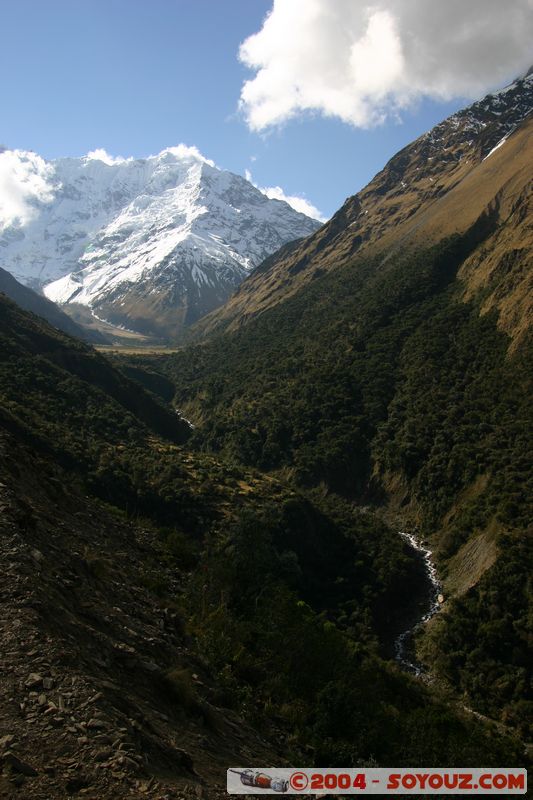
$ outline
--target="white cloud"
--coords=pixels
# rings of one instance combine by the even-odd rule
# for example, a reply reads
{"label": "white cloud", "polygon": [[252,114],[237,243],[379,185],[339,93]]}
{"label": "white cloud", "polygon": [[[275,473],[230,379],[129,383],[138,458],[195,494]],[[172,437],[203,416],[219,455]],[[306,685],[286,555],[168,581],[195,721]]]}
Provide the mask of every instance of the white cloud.
{"label": "white cloud", "polygon": [[245,178],[257,188],[262,193],[268,198],[280,200],[285,202],[297,211],[325,223],[327,220],[318,209],[303,196],[291,195],[286,195],[282,188],[278,186],[270,187],[260,187],[253,181],[253,177],[249,169],[245,169]]}
{"label": "white cloud", "polygon": [[207,158],[201,153],[197,147],[193,146],[188,146],[182,143],[181,143],[176,146],[170,147],[162,151],[161,155],[165,153],[169,153],[181,159],[190,158],[201,161],[213,167],[216,167],[215,162]]}
{"label": "white cloud", "polygon": [[360,127],[374,125],[424,96],[442,100],[458,97],[474,97],[525,71],[533,60],[533,0],[274,0],[273,6],[260,31],[247,38],[241,45],[239,55],[241,61],[257,73],[242,86],[240,105],[251,130],[262,130],[306,111],[314,111]]}
{"label": "white cloud", "polygon": [[53,197],[55,187],[52,181],[53,175],[53,168],[40,157],[34,153],[15,150],[4,150],[0,155],[0,232],[12,225],[24,225],[37,213],[39,204],[50,202]]}
{"label": "white cloud", "polygon": [[127,159],[121,156],[114,157],[108,153],[104,148],[98,148],[86,154],[85,158],[89,160],[97,160],[111,166],[116,164],[126,162],[124,161],[132,160],[131,158]]}
{"label": "white cloud", "polygon": [[[179,159],[192,159],[201,161],[215,168],[215,162],[207,158],[194,146],[190,146],[180,143],[180,144],[166,148],[156,155],[147,156],[150,158],[159,158],[166,154],[173,156]],[[134,160],[133,157],[112,156],[104,148],[98,148],[86,154],[85,158],[89,160],[95,160],[100,161],[110,166]]]}

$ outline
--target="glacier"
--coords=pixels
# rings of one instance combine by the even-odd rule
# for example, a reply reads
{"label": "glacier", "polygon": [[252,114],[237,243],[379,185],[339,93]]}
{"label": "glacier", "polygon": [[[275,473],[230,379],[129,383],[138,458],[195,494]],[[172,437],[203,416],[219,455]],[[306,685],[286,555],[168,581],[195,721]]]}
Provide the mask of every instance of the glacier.
{"label": "glacier", "polygon": [[0,152],[0,176],[7,174],[21,201],[15,207],[3,204],[0,190],[0,264],[18,279],[68,309],[70,303],[89,307],[94,315],[135,330],[163,335],[170,323],[174,333],[224,302],[251,270],[287,242],[313,233],[321,224],[280,200],[270,199],[242,176],[220,169],[195,148],[179,145],[143,159],[112,159],[101,149],[81,158],[62,158],[48,162],[32,153],[17,150]]}

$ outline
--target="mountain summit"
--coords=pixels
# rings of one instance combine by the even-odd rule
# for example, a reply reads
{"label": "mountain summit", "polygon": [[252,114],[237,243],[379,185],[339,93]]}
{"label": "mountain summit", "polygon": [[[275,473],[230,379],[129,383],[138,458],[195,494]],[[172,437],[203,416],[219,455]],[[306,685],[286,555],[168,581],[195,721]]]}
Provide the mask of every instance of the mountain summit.
{"label": "mountain summit", "polygon": [[219,169],[195,149],[181,145],[145,159],[112,159],[102,150],[81,158],[64,158],[48,163],[31,152],[7,151],[1,157],[8,158],[20,207],[0,218],[3,266],[22,282],[43,292],[49,299],[62,304],[90,307],[94,315],[117,325],[156,335],[170,336],[224,302],[249,271],[285,243],[314,232],[321,224],[292,209],[286,202],[269,199],[241,176]]}

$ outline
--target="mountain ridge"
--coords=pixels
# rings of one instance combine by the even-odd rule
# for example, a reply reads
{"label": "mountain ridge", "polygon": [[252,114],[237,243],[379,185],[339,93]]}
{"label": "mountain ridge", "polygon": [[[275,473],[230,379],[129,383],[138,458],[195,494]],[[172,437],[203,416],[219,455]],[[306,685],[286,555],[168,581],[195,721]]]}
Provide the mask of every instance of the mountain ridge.
{"label": "mountain ridge", "polygon": [[0,267],[0,290],[22,308],[44,318],[53,326],[74,337],[96,344],[102,344],[108,342],[107,338],[97,331],[84,328],[76,323],[71,317],[63,312],[56,304],[17,281],[9,272]]}
{"label": "mountain ridge", "polygon": [[194,149],[178,145],[146,159],[105,161],[100,154],[80,159],[66,158],[47,163],[34,154],[10,150],[0,156],[11,159],[33,189],[27,200],[27,218],[8,220],[0,239],[4,267],[19,280],[39,290],[69,311],[69,303],[86,306],[112,324],[161,337],[176,337],[184,327],[224,301],[252,267],[284,243],[315,230],[321,225],[278,200],[270,200],[242,176],[219,169]]}
{"label": "mountain ridge", "polygon": [[[523,192],[527,203],[530,168],[528,148],[531,142],[531,113],[533,109],[533,75],[530,73],[499,92],[489,95],[449,117],[396,154],[365,188],[348,199],[322,228],[295,247],[272,256],[248,277],[224,306],[213,312],[194,326],[192,336],[204,337],[215,331],[232,330],[286,298],[323,273],[347,263],[356,255],[382,253],[385,259],[402,248],[423,246],[455,233],[462,233],[494,203],[502,207],[502,219],[511,210],[514,194]],[[472,271],[465,267],[465,296],[472,297],[473,285],[468,279]],[[530,309],[526,296],[530,283],[521,290],[521,301]],[[524,234],[523,249],[532,242],[529,228]],[[497,268],[497,264],[488,264],[487,281]],[[462,206],[463,216],[453,212],[454,205]],[[508,331],[515,330],[508,314]],[[499,306],[496,298],[485,307]],[[506,246],[500,255],[504,258],[507,252]],[[499,293],[497,284],[492,293]]]}

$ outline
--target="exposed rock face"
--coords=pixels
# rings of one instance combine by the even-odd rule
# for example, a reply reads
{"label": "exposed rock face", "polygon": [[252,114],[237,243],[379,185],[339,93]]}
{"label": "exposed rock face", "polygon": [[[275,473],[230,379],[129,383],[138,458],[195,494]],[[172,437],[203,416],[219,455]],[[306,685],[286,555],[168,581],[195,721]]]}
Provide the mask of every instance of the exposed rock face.
{"label": "exposed rock face", "polygon": [[192,148],[171,148],[151,158],[108,163],[97,158],[66,158],[48,163],[31,153],[7,151],[0,156],[16,162],[17,174],[26,176],[28,210],[24,218],[0,219],[2,265],[22,282],[45,293],[53,302],[89,306],[96,316],[133,330],[165,337],[178,335],[182,328],[223,303],[253,267],[288,241],[313,233],[321,224],[298,212],[282,201],[268,199],[243,177],[219,169]]}

